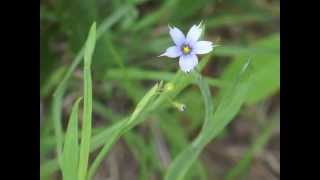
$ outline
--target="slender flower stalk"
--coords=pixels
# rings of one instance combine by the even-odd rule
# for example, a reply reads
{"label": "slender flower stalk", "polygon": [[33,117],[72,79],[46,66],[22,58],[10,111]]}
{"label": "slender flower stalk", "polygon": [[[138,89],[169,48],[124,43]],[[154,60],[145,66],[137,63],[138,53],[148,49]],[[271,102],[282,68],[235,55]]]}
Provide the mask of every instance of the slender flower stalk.
{"label": "slender flower stalk", "polygon": [[197,54],[204,54],[208,53],[213,50],[213,43],[209,41],[199,41],[202,32],[201,23],[198,25],[193,25],[189,30],[186,37],[185,36],[181,30],[176,27],[170,27],[169,25],[169,33],[175,45],[170,47],[165,50],[167,51],[160,55],[161,56],[166,56],[172,58],[180,57],[179,58],[179,63],[180,69],[184,72],[190,72],[195,68],[198,63],[198,59]]}

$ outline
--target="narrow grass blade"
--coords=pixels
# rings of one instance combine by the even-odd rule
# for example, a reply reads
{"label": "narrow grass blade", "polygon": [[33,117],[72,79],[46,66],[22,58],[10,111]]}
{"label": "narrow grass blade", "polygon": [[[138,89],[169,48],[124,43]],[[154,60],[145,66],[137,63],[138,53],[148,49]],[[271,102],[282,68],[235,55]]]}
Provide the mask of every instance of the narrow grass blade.
{"label": "narrow grass blade", "polygon": [[170,0],[170,1],[163,2],[165,3],[161,6],[161,8],[153,12],[146,16],[135,25],[133,29],[134,31],[138,31],[142,29],[152,25],[156,23],[162,16],[167,15],[165,16],[169,15],[171,10],[177,5],[178,1],[179,0]]}
{"label": "narrow grass blade", "polygon": [[74,104],[71,113],[66,133],[65,137],[63,150],[62,157],[61,166],[63,177],[64,180],[71,180],[75,179],[76,176],[77,178],[78,168],[79,153],[78,134],[78,118],[79,104],[83,98],[79,98]]}
{"label": "narrow grass blade", "polygon": [[243,157],[227,174],[225,180],[230,180],[239,179],[238,176],[246,170],[249,166],[251,162],[253,157],[257,154],[260,153],[264,146],[266,145],[272,134],[274,129],[279,125],[279,118],[275,118],[268,122],[268,123],[262,130],[260,135],[259,135],[251,146],[245,153]]}
{"label": "narrow grass blade", "polygon": [[[174,161],[169,168],[169,170],[165,177],[165,179],[169,180],[184,179],[185,174],[186,174],[188,169],[192,166],[198,155],[201,151],[201,146],[195,146],[191,144],[180,154],[178,156]],[[205,106],[205,120],[204,127],[207,125],[210,120],[212,120],[213,110],[213,106],[212,99],[208,84],[205,82],[200,74],[196,72],[193,73],[193,74],[200,89],[203,96],[203,98]]]}
{"label": "narrow grass blade", "polygon": [[[121,68],[112,68],[114,69],[109,69],[107,73],[105,74],[105,78],[109,80],[110,79],[118,79],[123,80],[121,79],[140,80],[166,80],[168,81],[172,79],[175,75],[174,73],[168,72],[158,71],[146,70],[135,68],[126,68],[126,73],[131,75],[129,76],[125,76],[123,73]],[[209,85],[214,86],[220,87],[226,84],[222,81],[221,80],[208,77],[204,77],[206,81],[207,81]]]}
{"label": "narrow grass blade", "polygon": [[59,91],[54,98],[53,96],[53,98],[51,110],[51,116],[54,127],[54,131],[56,143],[56,152],[59,163],[61,160],[62,149],[63,141],[63,133],[61,121],[62,113],[62,109],[63,97],[64,91]]}
{"label": "narrow grass blade", "polygon": [[92,88],[91,69],[92,56],[94,51],[96,39],[96,23],[93,23],[93,24],[90,29],[88,37],[85,45],[84,58],[84,102],[83,119],[81,135],[80,154],[79,163],[78,176],[78,180],[85,180],[86,178],[88,164],[90,147],[91,136],[92,126]]}
{"label": "narrow grass blade", "polygon": [[[116,11],[109,17],[104,21],[101,24],[98,28],[97,31],[97,40],[100,39],[104,32],[105,32],[113,25],[121,19],[126,13],[129,7],[130,6],[123,6]],[[67,71],[61,82],[59,84],[57,88],[54,93],[54,97],[55,96],[59,93],[58,92],[63,90],[68,80],[71,76],[73,72],[74,72],[76,68],[80,63],[84,55],[85,46],[83,46],[79,52],[77,54],[71,65]]]}
{"label": "narrow grass blade", "polygon": [[220,16],[215,16],[209,19],[206,23],[207,27],[211,29],[218,28],[224,26],[235,26],[239,24],[241,24],[253,22],[264,22],[270,20],[274,17],[270,16],[266,16],[265,14],[258,13],[254,13],[250,12],[249,13],[243,14],[242,15],[236,14],[224,14]]}
{"label": "narrow grass blade", "polygon": [[[139,162],[140,165],[139,176],[141,180],[147,180],[148,178],[149,171],[147,170],[150,168],[147,164],[148,158],[149,158],[153,157],[148,150],[147,144],[144,140],[144,138],[137,133],[135,132],[130,131],[124,134],[124,139],[128,145],[130,150],[133,154],[135,159]],[[93,111],[104,118],[109,120],[113,122],[118,122],[116,121],[120,120],[120,116],[118,114],[117,116],[113,114],[113,112],[101,103],[97,101],[93,100]],[[101,131],[105,129],[104,127],[101,127]]]}
{"label": "narrow grass blade", "polygon": [[247,104],[254,104],[279,91],[280,87],[280,37],[278,33],[276,33],[261,39],[252,44],[251,44],[250,48],[254,48],[257,49],[250,52],[251,53],[239,54],[235,56],[235,60],[228,65],[221,76],[222,81],[229,81],[237,73],[237,69],[239,69],[245,61],[245,57],[252,56],[251,68],[251,72],[250,81],[254,86],[251,88],[246,101]]}
{"label": "narrow grass blade", "polygon": [[[160,114],[158,117],[160,126],[164,136],[165,136],[168,144],[170,148],[169,150],[171,155],[170,157],[174,157],[175,156],[183,149],[188,145],[185,129],[181,126],[180,122],[176,121],[174,117],[171,116],[173,115],[166,112],[160,112]],[[196,176],[203,180],[207,178],[207,174],[206,170],[204,166],[200,161],[196,161],[195,164],[193,171],[186,175],[186,179],[188,176],[190,180],[191,179],[193,178],[190,178]]]}
{"label": "narrow grass blade", "polygon": [[243,79],[248,66],[248,61],[240,71],[239,75],[237,76],[233,86],[229,86],[221,90],[227,92],[223,96],[217,107],[215,111],[213,111],[213,106],[210,93],[208,86],[204,80],[197,75],[196,75],[199,87],[203,96],[206,111],[205,114],[205,121],[202,129],[200,133],[194,141],[185,149],[177,156],[169,168],[165,176],[165,180],[182,180],[190,167],[191,167],[201,152],[204,147],[216,136],[220,133],[238,112],[245,99],[247,90],[248,84],[243,82]]}
{"label": "narrow grass blade", "polygon": [[151,88],[147,94],[143,97],[136,107],[134,111],[130,117],[114,130],[112,134],[106,139],[105,144],[102,149],[97,156],[89,170],[88,177],[88,179],[92,179],[97,169],[105,156],[109,151],[111,147],[115,142],[115,141],[119,139],[122,134],[128,129],[136,124],[137,124],[136,121],[141,114],[146,108],[158,93],[159,92],[161,87],[161,83],[157,84]]}
{"label": "narrow grass blade", "polygon": [[66,67],[62,66],[63,67],[60,67],[52,73],[51,74],[47,81],[40,87],[40,93],[41,97],[47,97],[52,91],[60,81],[65,73]]}
{"label": "narrow grass blade", "polygon": [[[165,104],[168,100],[169,97],[173,98],[177,96],[182,90],[193,82],[191,77],[186,75],[180,71],[176,73],[176,75],[169,82],[164,85],[164,87],[174,84],[174,89],[172,90],[166,91],[161,93],[159,97],[149,106],[149,110],[146,112],[143,113],[147,114],[161,107],[161,105]],[[100,147],[104,145],[107,139],[118,129],[128,120],[128,117],[126,117],[111,126],[108,127],[104,130],[98,134],[92,137],[92,142],[90,146],[90,152],[92,152],[96,150]],[[201,71],[209,61],[212,55],[212,53],[206,55],[199,63],[197,68]],[[57,161],[56,159],[51,161],[51,163],[55,165],[51,171],[52,172],[58,170]],[[145,115],[140,118],[138,118],[136,123],[135,124],[135,125],[140,123],[144,121],[146,116],[147,115]],[[134,127],[134,124],[133,126],[125,130],[127,131]]]}

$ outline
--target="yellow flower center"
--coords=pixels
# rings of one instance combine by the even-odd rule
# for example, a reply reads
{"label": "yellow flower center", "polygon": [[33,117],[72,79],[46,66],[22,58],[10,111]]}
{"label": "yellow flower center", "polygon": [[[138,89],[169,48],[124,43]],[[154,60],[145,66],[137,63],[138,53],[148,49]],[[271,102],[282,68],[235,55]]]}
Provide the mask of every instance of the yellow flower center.
{"label": "yellow flower center", "polygon": [[182,48],[182,52],[185,54],[189,54],[191,50],[191,48],[187,45],[183,45]]}

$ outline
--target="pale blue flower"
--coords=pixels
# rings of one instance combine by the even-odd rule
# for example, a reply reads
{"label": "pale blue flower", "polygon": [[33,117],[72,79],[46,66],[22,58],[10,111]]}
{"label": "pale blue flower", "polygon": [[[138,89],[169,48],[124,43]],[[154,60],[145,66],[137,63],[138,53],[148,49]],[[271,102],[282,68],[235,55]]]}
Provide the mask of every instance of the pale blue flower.
{"label": "pale blue flower", "polygon": [[164,53],[159,56],[166,56],[172,58],[180,57],[179,58],[179,65],[182,71],[185,72],[191,72],[195,67],[198,63],[198,59],[197,54],[204,54],[209,53],[214,47],[211,41],[198,41],[200,37],[202,32],[201,23],[198,25],[193,25],[188,32],[186,38],[182,32],[182,31],[175,27],[170,27],[169,25],[169,32],[171,37],[174,42],[175,45],[168,48],[165,53]]}

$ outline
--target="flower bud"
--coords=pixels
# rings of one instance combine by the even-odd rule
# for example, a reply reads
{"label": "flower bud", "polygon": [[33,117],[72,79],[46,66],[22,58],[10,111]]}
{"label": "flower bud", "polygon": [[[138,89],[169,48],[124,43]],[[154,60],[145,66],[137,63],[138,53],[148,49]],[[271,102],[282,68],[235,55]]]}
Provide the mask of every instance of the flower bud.
{"label": "flower bud", "polygon": [[172,102],[172,105],[180,111],[182,112],[186,110],[186,105],[178,102]]}
{"label": "flower bud", "polygon": [[167,83],[164,87],[164,91],[170,91],[174,89],[174,84],[172,83]]}

